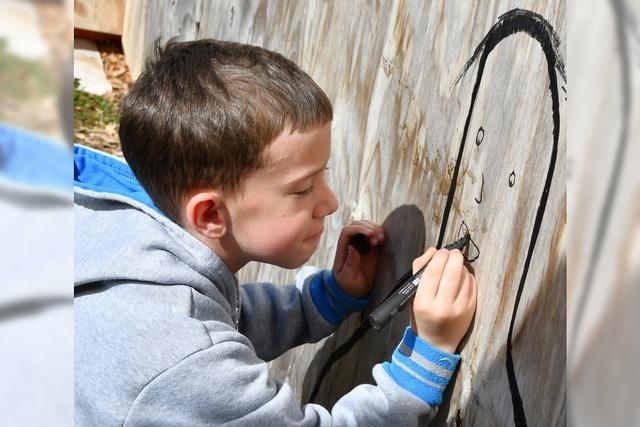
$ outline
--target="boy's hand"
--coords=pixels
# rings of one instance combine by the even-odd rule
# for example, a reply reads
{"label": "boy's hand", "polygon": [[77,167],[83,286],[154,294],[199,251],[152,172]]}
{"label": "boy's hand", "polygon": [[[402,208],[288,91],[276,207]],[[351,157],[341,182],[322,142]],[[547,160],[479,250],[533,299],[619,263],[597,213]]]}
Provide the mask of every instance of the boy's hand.
{"label": "boy's hand", "polygon": [[476,306],[476,279],[463,264],[464,258],[459,250],[436,249],[431,247],[421,256],[413,261],[413,274],[429,262],[423,273],[413,304],[411,318],[412,328],[416,334],[433,345],[443,350],[453,353],[469,328]]}
{"label": "boy's hand", "polygon": [[[384,231],[381,226],[366,220],[355,221],[342,229],[338,242],[333,268],[334,275],[339,285],[346,293],[355,298],[362,298],[367,296],[371,291],[376,272],[378,256],[378,246],[383,244],[385,239]],[[365,234],[368,238],[372,249],[365,255],[361,255],[353,246],[349,244],[351,237],[359,233]]]}

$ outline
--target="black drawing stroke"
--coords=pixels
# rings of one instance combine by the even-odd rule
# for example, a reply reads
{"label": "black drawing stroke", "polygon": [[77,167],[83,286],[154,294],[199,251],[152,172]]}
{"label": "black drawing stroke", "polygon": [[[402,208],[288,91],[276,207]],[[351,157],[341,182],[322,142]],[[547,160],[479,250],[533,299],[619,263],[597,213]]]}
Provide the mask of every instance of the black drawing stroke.
{"label": "black drawing stroke", "polygon": [[550,83],[549,88],[552,103],[553,139],[549,163],[544,185],[535,217],[534,223],[513,309],[507,340],[506,369],[512,399],[514,422],[516,426],[527,426],[526,416],[515,373],[512,354],[512,336],[518,308],[534,250],[544,215],[556,164],[560,130],[560,120],[557,71],[566,83],[566,76],[563,58],[559,51],[560,41],[552,26],[542,16],[531,11],[516,8],[501,15],[477,47],[472,57],[468,60],[454,85],[458,83],[474,62],[478,59],[478,69],[464,128],[463,135],[447,197],[438,239],[438,248],[442,244],[457,184],[458,175],[474,106],[488,56],[501,41],[516,33],[523,32],[539,42],[545,56]]}
{"label": "black drawing stroke", "polygon": [[[499,42],[511,35],[520,32],[525,32],[540,43],[546,58],[549,73],[554,127],[551,157],[542,195],[536,215],[533,229],[511,319],[507,343],[507,372],[512,399],[514,415],[514,421],[517,426],[526,426],[526,418],[516,379],[511,352],[511,342],[517,310],[542,221],[555,168],[559,138],[560,119],[559,110],[558,84],[555,69],[566,83],[566,77],[563,58],[559,51],[560,41],[552,26],[540,15],[527,10],[515,9],[500,16],[497,23],[491,28],[468,61],[454,84],[458,83],[475,61],[480,58],[476,80],[472,94],[470,107],[466,118],[463,136],[448,193],[439,235],[437,246],[441,247],[454,197],[460,165],[475,101],[488,55],[496,47]],[[333,352],[325,364],[308,401],[314,402],[321,384],[331,366],[341,357],[348,352],[359,339],[370,329],[368,322],[363,321],[350,338]]]}

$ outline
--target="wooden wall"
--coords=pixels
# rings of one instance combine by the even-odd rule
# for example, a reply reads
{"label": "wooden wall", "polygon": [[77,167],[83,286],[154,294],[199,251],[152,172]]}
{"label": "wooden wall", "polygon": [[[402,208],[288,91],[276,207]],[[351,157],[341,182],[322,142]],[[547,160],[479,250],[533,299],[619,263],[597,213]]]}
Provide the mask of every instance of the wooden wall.
{"label": "wooden wall", "polygon": [[[563,0],[462,2],[432,1],[219,1],[188,0],[177,2],[127,1],[123,42],[133,75],[138,74],[154,38],[181,35],[186,39],[211,37],[260,45],[279,52],[297,62],[324,89],[334,105],[332,161],[328,177],[342,205],[327,221],[325,236],[310,264],[331,268],[338,233],[351,218],[366,218],[383,224],[389,237],[379,267],[374,300],[378,302],[427,246],[455,241],[464,222],[478,248],[469,253],[479,283],[478,310],[469,336],[462,346],[462,363],[439,414],[437,424],[502,425],[525,421],[532,425],[563,425],[565,415],[566,365],[565,338],[565,218],[566,84],[562,59],[565,54],[565,6]],[[381,332],[370,331],[329,370],[315,401],[329,406],[359,383],[371,382],[371,366],[389,357],[409,320],[406,312]],[[362,318],[354,314],[331,337],[317,344],[293,349],[271,364],[273,375],[290,383],[305,404],[331,351],[350,337]],[[264,265],[250,265],[240,273],[241,280],[291,281],[295,272]],[[510,379],[507,369],[508,347],[513,368]]]}
{"label": "wooden wall", "polygon": [[[105,33],[117,35],[122,35],[125,4],[125,0],[74,0],[74,27],[78,29],[99,33]],[[135,3],[137,0],[131,0],[130,3]]]}

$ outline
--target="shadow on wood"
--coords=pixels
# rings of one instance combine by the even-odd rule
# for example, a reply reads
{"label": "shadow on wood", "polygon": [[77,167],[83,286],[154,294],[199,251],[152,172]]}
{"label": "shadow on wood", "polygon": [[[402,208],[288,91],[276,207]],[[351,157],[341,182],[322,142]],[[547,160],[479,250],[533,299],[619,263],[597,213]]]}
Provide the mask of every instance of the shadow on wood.
{"label": "shadow on wood", "polygon": [[311,363],[304,379],[302,397],[304,402],[309,401],[310,396],[317,383],[321,380],[315,402],[329,408],[343,395],[347,393],[358,384],[373,383],[371,371],[374,365],[386,360],[390,360],[391,354],[402,337],[403,331],[409,324],[409,313],[406,309],[381,331],[370,330],[340,359],[332,365],[324,378],[320,377],[321,372],[333,352],[349,339],[373,308],[377,306],[390,292],[396,280],[409,270],[414,259],[424,252],[425,221],[422,213],[415,205],[403,205],[394,210],[383,223],[387,238],[380,254],[378,269],[372,302],[367,310],[353,315],[345,321],[316,354]]}

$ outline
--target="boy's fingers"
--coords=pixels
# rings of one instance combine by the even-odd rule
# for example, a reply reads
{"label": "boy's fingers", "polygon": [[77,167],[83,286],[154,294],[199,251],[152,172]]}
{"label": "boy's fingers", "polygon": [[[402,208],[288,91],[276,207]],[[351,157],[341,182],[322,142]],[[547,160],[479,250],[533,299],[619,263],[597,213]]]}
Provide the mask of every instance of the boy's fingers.
{"label": "boy's fingers", "polygon": [[357,223],[353,223],[347,226],[343,230],[343,234],[347,242],[353,236],[360,233],[364,234],[372,245],[376,245],[385,239],[383,233],[380,239],[380,233],[369,224],[365,223],[362,221],[358,221]]}
{"label": "boy's fingers", "polygon": [[351,237],[359,233],[363,233],[368,237],[371,244],[375,246],[380,242],[378,240],[372,241],[375,236],[375,231],[371,229],[369,225],[364,221],[357,221],[343,228],[339,236],[337,245],[336,256],[334,262],[334,266],[338,272],[342,269],[347,260]]}
{"label": "boy's fingers", "polygon": [[437,295],[443,271],[449,256],[449,251],[445,249],[439,249],[433,256],[423,272],[417,292],[416,298],[422,296],[431,299]]}
{"label": "boy's fingers", "polygon": [[349,268],[353,268],[358,266],[360,261],[360,255],[356,249],[349,245],[348,249],[346,261],[345,266]]}
{"label": "boy's fingers", "polygon": [[449,252],[449,256],[443,272],[438,292],[438,298],[442,298],[448,301],[452,302],[456,299],[462,283],[464,266],[463,267],[464,258],[462,254],[459,250],[455,249]]}
{"label": "boy's fingers", "polygon": [[414,274],[429,262],[437,251],[436,247],[430,247],[423,255],[417,258],[413,261],[412,268],[412,274]]}
{"label": "boy's fingers", "polygon": [[341,271],[347,261],[349,242],[350,235],[344,231],[346,230],[344,228],[339,237],[336,250],[336,254],[334,262],[334,267],[337,271]]}
{"label": "boy's fingers", "polygon": [[474,278],[472,274],[465,268],[461,280],[461,286],[455,301],[456,305],[463,309],[467,308],[469,305],[469,303],[472,298],[474,290]]}
{"label": "boy's fingers", "polygon": [[385,237],[384,229],[379,225],[370,221],[366,220],[358,220],[352,222],[351,225],[359,225],[364,227],[369,231],[365,234],[369,237],[375,236],[378,241],[383,241]]}
{"label": "boy's fingers", "polygon": [[469,307],[475,309],[477,302],[477,280],[473,274],[469,273],[468,273],[470,277],[470,282],[471,294],[469,300]]}
{"label": "boy's fingers", "polygon": [[373,233],[366,228],[362,226],[356,225],[348,225],[342,229],[338,242],[338,246],[339,250],[343,250],[345,255],[346,255],[347,248],[349,245],[350,238],[358,233],[362,233],[368,236]]}

